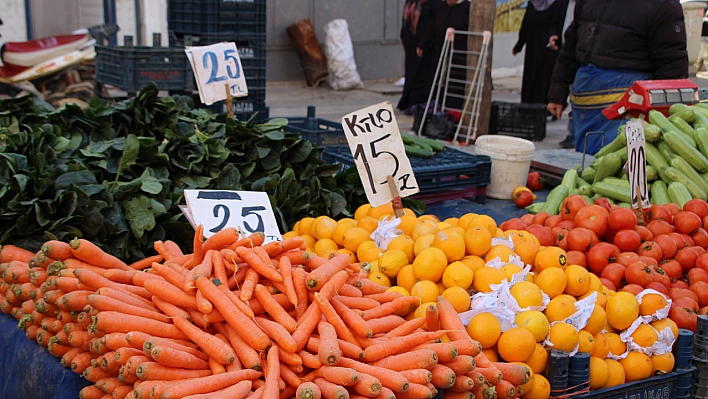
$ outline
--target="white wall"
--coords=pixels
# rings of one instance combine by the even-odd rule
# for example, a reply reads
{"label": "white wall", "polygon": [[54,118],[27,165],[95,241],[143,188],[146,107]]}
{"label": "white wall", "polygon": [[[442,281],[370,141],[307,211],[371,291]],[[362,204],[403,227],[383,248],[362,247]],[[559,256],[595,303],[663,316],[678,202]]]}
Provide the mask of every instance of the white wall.
{"label": "white wall", "polygon": [[102,24],[104,23],[104,17],[103,2],[100,0],[79,0],[77,4],[79,21],[79,25],[82,27],[89,27]]}
{"label": "white wall", "polygon": [[117,34],[118,45],[123,45],[124,41],[123,39],[124,35],[129,35],[134,37],[134,43],[137,44],[136,33],[135,0],[116,0],[116,24],[120,27],[120,31]]}
{"label": "white wall", "polygon": [[2,19],[3,23],[0,27],[0,33],[3,37],[0,37],[0,43],[4,43],[10,41],[25,41],[27,38],[27,32],[24,0],[0,0],[0,19]]}
{"label": "white wall", "polygon": [[168,46],[169,42],[167,20],[167,0],[142,0],[143,30],[143,42],[145,45],[152,46],[152,37],[153,33],[162,33],[162,46]]}

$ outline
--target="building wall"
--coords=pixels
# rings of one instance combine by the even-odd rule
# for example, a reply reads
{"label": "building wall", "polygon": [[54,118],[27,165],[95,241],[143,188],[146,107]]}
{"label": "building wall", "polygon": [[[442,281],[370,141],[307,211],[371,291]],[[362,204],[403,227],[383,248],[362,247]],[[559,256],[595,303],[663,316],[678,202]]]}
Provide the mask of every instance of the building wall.
{"label": "building wall", "polygon": [[25,4],[24,0],[0,0],[0,17],[3,23],[0,27],[0,43],[11,41],[24,41],[27,37],[27,31],[25,9]]}

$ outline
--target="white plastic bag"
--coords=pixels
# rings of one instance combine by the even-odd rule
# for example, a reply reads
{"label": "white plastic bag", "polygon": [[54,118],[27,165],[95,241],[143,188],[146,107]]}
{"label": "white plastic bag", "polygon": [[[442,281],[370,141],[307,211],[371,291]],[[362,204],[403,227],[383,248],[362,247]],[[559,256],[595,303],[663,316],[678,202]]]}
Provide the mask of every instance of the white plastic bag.
{"label": "white plastic bag", "polygon": [[360,89],[364,87],[356,67],[354,56],[353,45],[349,34],[347,21],[343,19],[336,19],[323,26],[326,34],[325,43],[325,48],[329,73],[329,82],[331,87],[335,90],[341,90]]}
{"label": "white plastic bag", "polygon": [[375,242],[377,247],[385,251],[391,241],[399,235],[400,230],[397,229],[401,222],[401,218],[393,217],[390,221],[387,215],[383,220],[379,221],[377,229],[372,232],[370,236]]}

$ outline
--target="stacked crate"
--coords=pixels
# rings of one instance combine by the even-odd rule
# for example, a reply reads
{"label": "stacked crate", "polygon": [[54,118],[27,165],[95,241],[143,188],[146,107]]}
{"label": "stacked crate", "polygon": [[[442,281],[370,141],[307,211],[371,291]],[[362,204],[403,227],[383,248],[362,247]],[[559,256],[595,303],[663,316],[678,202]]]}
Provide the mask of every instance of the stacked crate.
{"label": "stacked crate", "polygon": [[[247,97],[234,99],[233,104],[234,113],[239,120],[247,120],[253,113],[258,112],[257,121],[265,121],[268,117],[268,110],[265,103],[266,56],[265,52],[266,26],[266,0],[168,0],[168,26],[170,33],[170,43],[171,47],[202,46],[223,42],[234,42],[238,50],[246,80],[249,93]],[[220,102],[209,107],[213,112],[226,113],[225,102]]]}
{"label": "stacked crate", "polygon": [[697,319],[696,332],[694,337],[693,356],[693,364],[696,368],[696,372],[694,382],[694,398],[699,399],[708,398],[708,316],[699,315]]}

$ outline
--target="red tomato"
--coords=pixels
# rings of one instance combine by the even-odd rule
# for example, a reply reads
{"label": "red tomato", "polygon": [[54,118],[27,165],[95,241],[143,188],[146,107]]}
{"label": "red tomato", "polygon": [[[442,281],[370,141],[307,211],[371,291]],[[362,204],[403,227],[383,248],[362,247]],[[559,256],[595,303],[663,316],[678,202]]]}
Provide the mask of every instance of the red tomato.
{"label": "red tomato", "polygon": [[662,263],[661,267],[669,278],[674,281],[680,278],[683,272],[683,270],[679,262],[673,260],[669,260]]}
{"label": "red tomato", "polygon": [[692,212],[682,211],[674,216],[673,222],[677,232],[684,234],[690,234],[692,233],[702,226],[702,219],[696,214]]}
{"label": "red tomato", "polygon": [[560,222],[556,227],[561,227],[565,228],[569,230],[571,230],[576,227],[575,226],[574,222],[571,220],[564,220]]}
{"label": "red tomato", "polygon": [[652,241],[648,241],[641,244],[637,251],[638,255],[643,256],[647,256],[653,258],[659,262],[662,258],[662,250],[656,242]]}
{"label": "red tomato", "polygon": [[526,230],[535,236],[539,241],[540,245],[545,246],[550,246],[554,245],[556,240],[554,235],[551,229],[545,226],[537,225],[532,225]]}
{"label": "red tomato", "polygon": [[608,228],[609,212],[604,208],[598,205],[590,205],[581,209],[580,209],[576,215],[574,222],[577,227],[583,227],[591,230],[599,237],[603,237]]}
{"label": "red tomato", "polygon": [[671,223],[672,219],[672,215],[669,209],[661,205],[653,205],[648,209],[644,211],[644,215],[647,222],[649,223],[656,220],[662,220]]}
{"label": "red tomato", "polygon": [[658,282],[652,282],[647,285],[646,289],[652,289],[661,293],[667,296],[668,298],[669,294],[669,289],[664,285]]}
{"label": "red tomato", "polygon": [[625,277],[626,267],[618,263],[612,263],[604,267],[600,275],[600,277],[612,282],[615,287],[621,287],[625,284],[623,281]]}
{"label": "red tomato", "polygon": [[689,289],[698,297],[698,303],[700,307],[708,306],[708,282],[702,281],[691,282]]}
{"label": "red tomato", "polygon": [[660,235],[654,237],[654,241],[658,244],[662,251],[662,259],[672,259],[676,253],[678,249],[676,242],[674,239],[667,235]]}
{"label": "red tomato", "polygon": [[674,218],[681,210],[682,209],[678,206],[679,205],[674,203],[671,203],[663,205],[671,212],[671,213]]}
{"label": "red tomato", "polygon": [[599,242],[598,238],[594,232],[588,229],[580,227],[577,227],[569,231],[567,238],[568,246],[570,250],[586,252],[595,244]]}
{"label": "red tomato", "polygon": [[677,250],[685,247],[689,245],[685,238],[687,236],[674,232],[668,234],[668,236],[672,238],[676,242],[677,246]]}
{"label": "red tomato", "polygon": [[696,263],[696,267],[708,271],[708,254],[702,254],[697,258]]}
{"label": "red tomato", "polygon": [[609,223],[609,227],[614,230],[617,231],[628,229],[634,229],[637,225],[637,219],[636,212],[632,210],[625,208],[617,208],[610,213],[608,221]]}
{"label": "red tomato", "polygon": [[698,302],[698,298],[696,294],[691,291],[690,289],[674,288],[670,288],[669,291],[670,291],[670,295],[669,295],[672,300],[678,300],[678,299],[683,297],[687,297],[691,299],[697,303]]}
{"label": "red tomato", "polygon": [[661,267],[655,266],[648,266],[653,269],[653,281],[661,284],[668,289],[671,285],[671,279],[667,276],[665,272]]}
{"label": "red tomato", "polygon": [[521,219],[517,218],[512,218],[500,224],[499,227],[502,231],[513,230],[527,230],[528,227]]}
{"label": "red tomato", "polygon": [[523,223],[528,226],[532,225],[533,224],[533,220],[535,215],[528,213],[527,213],[520,218]]}
{"label": "red tomato", "polygon": [[532,190],[533,191],[541,190],[543,187],[544,183],[544,179],[539,172],[530,172],[527,177],[526,187]]}
{"label": "red tomato", "polygon": [[612,291],[617,291],[617,289],[615,285],[609,280],[605,278],[600,278],[602,285]]}
{"label": "red tomato", "polygon": [[639,256],[639,260],[647,264],[648,265],[652,265],[656,266],[660,264],[659,263],[656,259],[646,256]]}
{"label": "red tomato", "polygon": [[622,252],[617,256],[616,261],[618,263],[625,266],[625,267],[628,266],[633,263],[642,260],[638,257],[640,256],[633,252]]}
{"label": "red tomato", "polygon": [[642,291],[644,290],[644,288],[636,284],[628,284],[621,289],[622,292],[627,292],[631,293],[636,296],[637,295]]}
{"label": "red tomato", "polygon": [[686,234],[680,234],[684,242],[688,246],[694,246],[696,245],[693,239],[690,235]]}
{"label": "red tomato", "polygon": [[703,226],[705,229],[708,225],[708,216],[707,216],[703,218]]}
{"label": "red tomato", "polygon": [[690,248],[694,250],[699,256],[705,254],[706,252],[705,248],[698,246],[691,246]]}
{"label": "red tomato", "polygon": [[635,229],[640,236],[642,242],[654,240],[654,237],[650,230],[644,226],[637,226]]}
{"label": "red tomato", "polygon": [[698,257],[698,255],[696,251],[689,247],[686,247],[679,250],[675,255],[674,259],[680,263],[684,272],[687,273],[690,269],[694,268]]}
{"label": "red tomato", "polygon": [[683,207],[683,211],[693,212],[702,219],[708,216],[708,202],[701,199],[696,198],[688,201]]}
{"label": "red tomato", "polygon": [[617,233],[618,232],[610,228],[608,228],[604,236],[603,237],[603,241],[608,242],[614,242],[614,239]]}
{"label": "red tomato", "polygon": [[560,215],[555,215],[553,216],[549,216],[545,221],[544,225],[550,228],[552,228],[556,227],[559,223],[563,221],[562,216]]}
{"label": "red tomato", "polygon": [[678,279],[680,280],[673,281],[670,287],[671,288],[684,289],[688,289],[689,287],[688,283],[685,282],[685,281]]}
{"label": "red tomato", "polygon": [[579,210],[589,205],[583,196],[575,194],[569,196],[565,198],[561,206],[560,211],[561,216],[565,220],[573,220],[577,214]]}
{"label": "red tomato", "polygon": [[607,210],[608,214],[612,209],[611,205],[609,202],[606,198],[599,198],[594,201],[594,205],[597,205],[602,207]]}
{"label": "red tomato", "polygon": [[681,297],[676,299],[672,299],[671,309],[672,308],[677,307],[681,307],[693,310],[695,310],[699,309],[699,305],[697,301],[689,297]]}
{"label": "red tomato", "polygon": [[680,328],[686,329],[695,332],[696,328],[697,320],[697,313],[690,309],[679,307],[675,307],[670,311],[669,316],[677,325]]}
{"label": "red tomato", "polygon": [[705,270],[701,268],[693,268],[687,273],[689,286],[690,285],[694,285],[693,284],[699,281],[706,282],[708,282],[708,271]]}
{"label": "red tomato", "polygon": [[586,256],[588,264],[591,270],[598,274],[602,272],[603,268],[609,264],[614,262],[621,252],[616,246],[605,242],[600,242],[592,247]]}
{"label": "red tomato", "polygon": [[545,225],[545,222],[547,218],[551,216],[548,212],[540,212],[535,215],[534,215],[532,224]]}
{"label": "red tomato", "polygon": [[627,230],[622,230],[617,233],[614,238],[614,244],[618,246],[622,252],[633,252],[637,250],[641,244],[641,238],[638,233],[634,229],[625,229]]}
{"label": "red tomato", "polygon": [[587,269],[587,259],[585,253],[580,251],[575,251],[571,250],[566,253],[567,260],[567,264],[572,265],[578,265],[583,267]]}
{"label": "red tomato", "polygon": [[525,208],[533,203],[534,197],[533,193],[529,191],[525,190],[518,190],[513,197],[513,201],[515,205],[519,208]]}
{"label": "red tomato", "polygon": [[651,268],[642,262],[635,262],[627,267],[625,274],[625,280],[630,284],[634,284],[638,285],[642,287],[646,287],[650,283],[654,281],[653,274]]}
{"label": "red tomato", "polygon": [[654,220],[647,225],[647,227],[653,235],[655,237],[673,232],[673,228],[668,222],[661,220]]}

